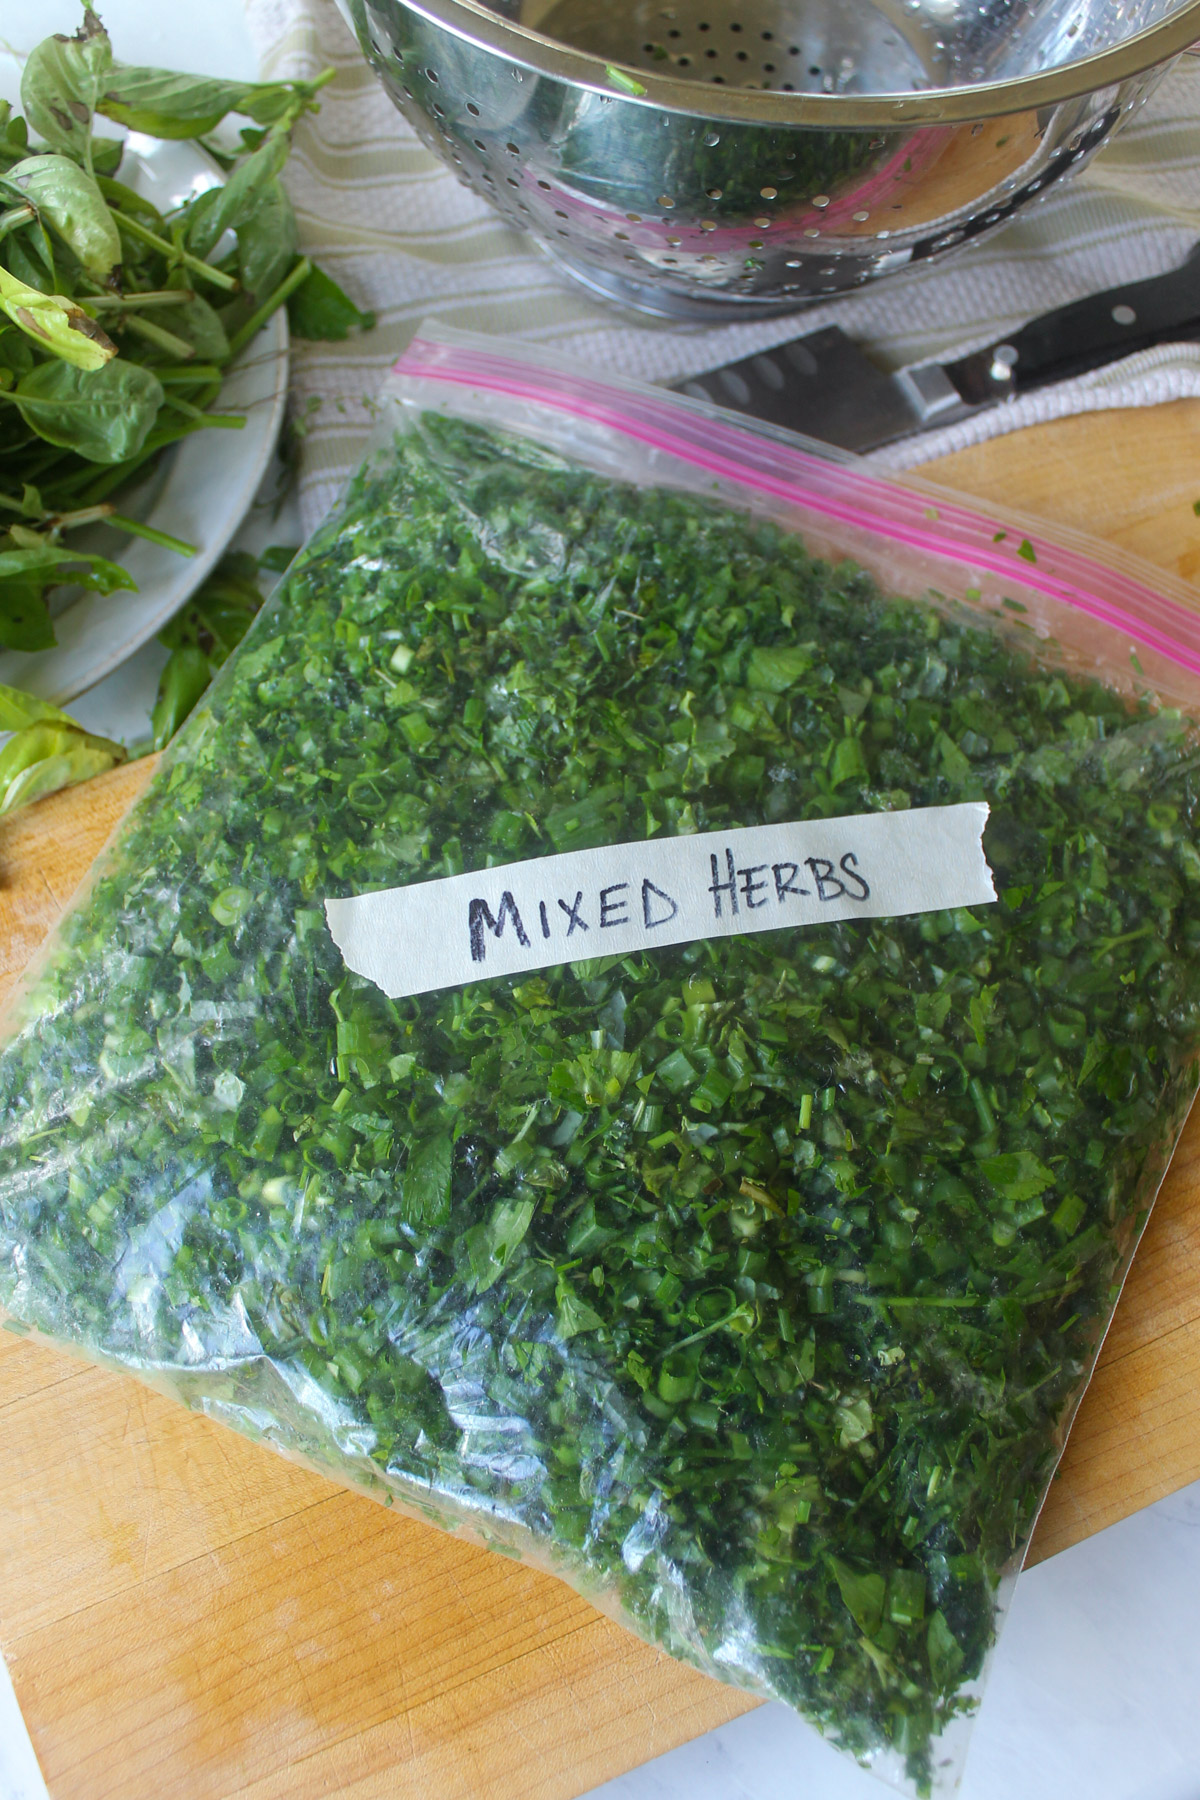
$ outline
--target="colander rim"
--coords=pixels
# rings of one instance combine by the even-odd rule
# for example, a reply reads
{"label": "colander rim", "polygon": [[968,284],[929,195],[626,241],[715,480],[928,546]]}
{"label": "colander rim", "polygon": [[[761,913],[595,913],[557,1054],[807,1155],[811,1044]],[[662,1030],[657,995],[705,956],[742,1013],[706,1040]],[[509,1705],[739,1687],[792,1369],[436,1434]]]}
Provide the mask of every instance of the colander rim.
{"label": "colander rim", "polygon": [[1200,0],[1185,0],[1170,15],[1112,47],[1035,74],[998,81],[880,95],[792,93],[729,87],[661,75],[628,65],[615,64],[501,17],[477,0],[395,0],[400,5],[478,47],[500,54],[532,71],[599,94],[650,109],[723,122],[787,127],[808,126],[851,130],[917,124],[974,122],[1050,106],[1116,85],[1180,54],[1200,40]]}

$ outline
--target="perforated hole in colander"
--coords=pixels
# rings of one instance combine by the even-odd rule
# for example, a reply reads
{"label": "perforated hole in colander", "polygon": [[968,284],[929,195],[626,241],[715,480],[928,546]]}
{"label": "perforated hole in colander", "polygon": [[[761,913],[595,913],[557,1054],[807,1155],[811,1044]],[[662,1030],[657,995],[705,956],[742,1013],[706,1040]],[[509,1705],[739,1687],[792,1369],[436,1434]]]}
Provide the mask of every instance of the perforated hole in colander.
{"label": "perforated hole in colander", "polygon": [[945,41],[931,37],[928,21],[914,16],[897,0],[847,6],[844,0],[670,0],[554,0],[548,10],[529,17],[539,33],[609,61],[698,82],[789,92],[877,92],[929,87],[938,77],[946,52]]}

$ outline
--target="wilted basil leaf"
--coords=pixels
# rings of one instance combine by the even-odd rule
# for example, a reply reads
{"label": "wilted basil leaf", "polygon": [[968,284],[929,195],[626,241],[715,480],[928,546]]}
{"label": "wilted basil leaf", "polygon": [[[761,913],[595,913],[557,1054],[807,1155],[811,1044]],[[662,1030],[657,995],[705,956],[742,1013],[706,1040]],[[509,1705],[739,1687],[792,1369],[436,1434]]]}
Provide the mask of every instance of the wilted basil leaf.
{"label": "wilted basil leaf", "polygon": [[6,178],[59,233],[87,272],[102,281],[122,258],[120,236],[96,180],[69,157],[58,155],[43,155],[24,159],[9,170]]}
{"label": "wilted basil leaf", "polygon": [[21,98],[24,112],[35,132],[47,145],[68,155],[91,170],[91,131],[96,102],[112,61],[110,42],[98,17],[88,5],[82,26],[72,37],[57,35],[42,40],[29,54],[21,76]]}
{"label": "wilted basil leaf", "polygon": [[35,343],[78,371],[98,371],[116,355],[116,347],[96,322],[66,296],[45,293],[31,286],[0,265],[0,309]]}
{"label": "wilted basil leaf", "polygon": [[17,731],[0,750],[0,817],[63,788],[96,776],[126,759],[121,745],[87,733],[63,715],[63,722],[38,723]]}

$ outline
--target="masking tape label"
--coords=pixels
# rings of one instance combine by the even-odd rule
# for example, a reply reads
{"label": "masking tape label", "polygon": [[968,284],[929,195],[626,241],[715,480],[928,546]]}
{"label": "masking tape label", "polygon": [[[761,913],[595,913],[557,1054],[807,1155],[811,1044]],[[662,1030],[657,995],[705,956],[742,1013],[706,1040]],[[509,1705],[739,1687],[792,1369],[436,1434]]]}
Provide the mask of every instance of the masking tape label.
{"label": "masking tape label", "polygon": [[898,916],[994,902],[997,897],[981,843],[989,807],[979,802],[711,832],[568,852],[325,902],[328,926],[347,966],[396,998],[608,955],[622,955],[671,944],[842,920]]}

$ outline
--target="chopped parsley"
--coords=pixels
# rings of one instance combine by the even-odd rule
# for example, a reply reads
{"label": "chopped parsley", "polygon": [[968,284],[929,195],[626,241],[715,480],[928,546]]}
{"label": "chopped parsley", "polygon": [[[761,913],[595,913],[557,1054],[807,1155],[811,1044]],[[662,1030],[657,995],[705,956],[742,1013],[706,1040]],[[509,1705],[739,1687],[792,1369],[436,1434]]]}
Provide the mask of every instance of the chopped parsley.
{"label": "chopped parsley", "polygon": [[[1200,869],[1196,741],[1182,717],[1032,661],[1029,633],[881,593],[861,569],[825,564],[781,528],[688,496],[622,485],[485,430],[432,416],[361,472],[182,732],[84,904],[69,918],[0,1063],[0,1296],[14,1319],[173,1386],[183,1400],[441,1521],[465,1520],[504,1548],[532,1548],[670,1652],[796,1707],[855,1755],[894,1751],[920,1791],[993,1637],[997,1581],[1020,1557],[1132,1246],[1195,1087],[1200,1023]],[[343,968],[325,927],[322,900],[578,845],[981,798],[992,804],[985,846],[1002,898],[992,907],[721,939],[395,1001]]]}

